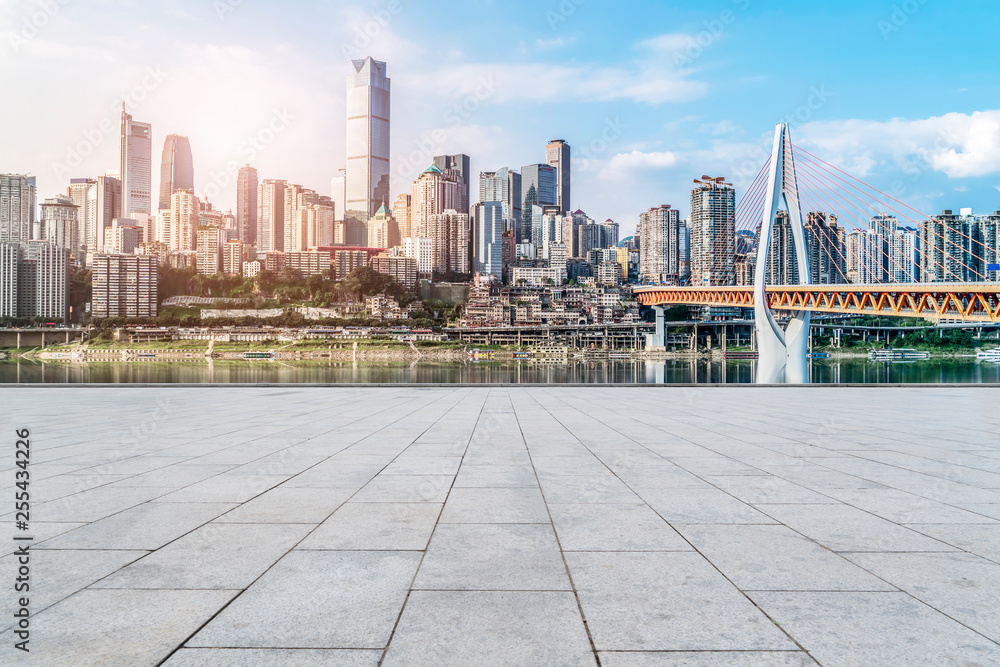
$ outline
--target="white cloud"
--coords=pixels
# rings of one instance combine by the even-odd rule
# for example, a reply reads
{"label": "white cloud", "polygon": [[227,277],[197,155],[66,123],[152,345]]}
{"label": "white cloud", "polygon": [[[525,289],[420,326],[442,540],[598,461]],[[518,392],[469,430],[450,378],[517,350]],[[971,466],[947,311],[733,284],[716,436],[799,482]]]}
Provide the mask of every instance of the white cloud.
{"label": "white cloud", "polygon": [[576,36],[561,36],[550,39],[539,39],[535,42],[537,47],[542,50],[551,50],[561,48],[570,45],[576,41]]}
{"label": "white cloud", "polygon": [[1000,172],[1000,110],[986,110],[970,114],[954,113],[918,120],[893,119],[886,122],[852,120],[808,123],[796,131],[802,138],[802,143],[816,148],[824,159],[861,176],[868,174],[880,163],[907,170],[921,167],[915,160],[952,178],[978,177]]}
{"label": "white cloud", "polygon": [[636,149],[629,153],[619,153],[612,157],[600,173],[600,179],[624,179],[632,172],[636,170],[658,170],[667,169],[677,166],[679,158],[673,153],[668,151],[654,152],[643,152]]}

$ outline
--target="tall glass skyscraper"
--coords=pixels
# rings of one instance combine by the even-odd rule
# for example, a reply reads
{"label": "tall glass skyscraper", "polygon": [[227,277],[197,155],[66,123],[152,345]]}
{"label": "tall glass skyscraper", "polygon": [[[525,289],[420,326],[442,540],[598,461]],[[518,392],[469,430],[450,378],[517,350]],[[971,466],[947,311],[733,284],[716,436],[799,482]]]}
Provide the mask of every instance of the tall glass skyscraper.
{"label": "tall glass skyscraper", "polygon": [[176,189],[193,189],[194,187],[192,151],[188,137],[172,134],[165,138],[161,161],[159,201],[158,202],[158,209],[166,209],[171,207],[171,196]]}
{"label": "tall glass skyscraper", "polygon": [[521,237],[521,208],[522,200],[521,175],[516,171],[504,167],[495,172],[481,172],[479,179],[479,203],[498,202],[503,203],[503,232],[513,231],[516,239]]}
{"label": "tall glass skyscraper", "polygon": [[570,196],[570,188],[571,170],[570,166],[571,154],[570,145],[563,140],[557,139],[549,142],[546,146],[546,163],[556,169],[556,199],[555,204],[559,206],[561,212],[571,211]]}
{"label": "tall glass skyscraper", "polygon": [[253,245],[258,243],[258,171],[250,165],[245,165],[238,171],[237,188],[237,227],[239,240],[246,244]]}
{"label": "tall glass skyscraper", "polygon": [[522,208],[522,242],[530,242],[539,245],[541,240],[541,217],[534,215],[535,209],[540,207],[556,205],[556,168],[545,164],[535,164],[522,167],[521,171],[522,193],[523,197]]}
{"label": "tall glass skyscraper", "polygon": [[386,63],[369,58],[352,61],[354,71],[349,75],[347,85],[347,136],[346,199],[347,219],[363,226],[383,204],[389,204],[390,144],[390,80],[387,76]]}
{"label": "tall glass skyscraper", "polygon": [[134,212],[151,214],[151,124],[133,121],[132,116],[126,112],[124,102],[122,108],[120,135],[120,165],[119,176],[122,186],[122,198],[120,215],[115,217],[128,217]]}

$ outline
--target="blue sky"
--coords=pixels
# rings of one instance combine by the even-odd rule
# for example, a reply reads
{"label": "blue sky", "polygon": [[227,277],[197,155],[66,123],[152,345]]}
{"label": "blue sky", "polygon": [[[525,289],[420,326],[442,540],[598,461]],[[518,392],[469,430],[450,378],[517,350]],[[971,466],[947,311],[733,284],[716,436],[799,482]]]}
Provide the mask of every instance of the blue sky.
{"label": "blue sky", "polygon": [[792,2],[752,0],[701,2],[475,0],[458,3],[393,0],[357,3],[221,0],[145,3],[122,0],[0,0],[0,74],[7,90],[21,90],[14,105],[0,105],[0,171],[35,173],[41,198],[63,191],[70,177],[97,176],[117,166],[117,110],[125,96],[136,119],[153,123],[155,163],[167,133],[191,136],[198,190],[224,209],[235,205],[231,166],[251,159],[264,178],[284,178],[324,192],[344,160],[344,84],[350,56],[386,60],[393,87],[393,195],[404,190],[434,154],[467,152],[474,172],[543,161],[545,141],[562,137],[574,147],[573,206],[599,219],[614,218],[630,231],[644,209],[667,202],[687,213],[691,179],[703,174],[725,176],[745,188],[778,121],[791,119],[795,142],[885,191],[894,187],[906,203],[931,214],[943,208],[1000,209],[1000,49],[996,3],[979,0]]}

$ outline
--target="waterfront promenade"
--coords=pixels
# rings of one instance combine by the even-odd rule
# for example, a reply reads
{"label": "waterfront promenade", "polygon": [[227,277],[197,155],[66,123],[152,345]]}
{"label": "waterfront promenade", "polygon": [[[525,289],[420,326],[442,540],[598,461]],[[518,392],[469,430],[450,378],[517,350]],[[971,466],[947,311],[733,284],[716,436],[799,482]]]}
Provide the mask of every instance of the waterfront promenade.
{"label": "waterfront promenade", "polygon": [[[590,665],[644,667],[663,665],[988,665],[1000,663],[1000,415],[995,388],[385,387],[13,387],[0,387],[6,458],[0,461],[5,555],[14,551],[14,429],[31,429],[31,654],[15,651],[10,627],[1,635],[0,664],[224,666],[231,665]],[[16,558],[2,557],[4,626],[12,622]]]}

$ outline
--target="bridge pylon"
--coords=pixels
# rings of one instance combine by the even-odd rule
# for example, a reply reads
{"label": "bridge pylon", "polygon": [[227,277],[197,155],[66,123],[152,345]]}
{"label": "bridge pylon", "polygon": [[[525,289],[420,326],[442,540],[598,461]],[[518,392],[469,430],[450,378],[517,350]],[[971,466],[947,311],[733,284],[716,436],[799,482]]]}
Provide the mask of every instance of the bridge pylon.
{"label": "bridge pylon", "polygon": [[765,291],[768,252],[771,242],[776,214],[783,199],[787,210],[792,232],[798,269],[799,284],[808,286],[810,277],[803,222],[791,140],[787,124],[780,124],[776,127],[767,188],[762,211],[763,215],[755,268],[754,291],[755,326],[759,358],[756,382],[764,384],[786,383],[805,384],[809,382],[808,345],[811,314],[807,312],[795,313],[785,329],[780,328],[770,309]]}

